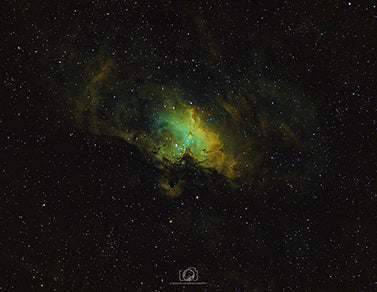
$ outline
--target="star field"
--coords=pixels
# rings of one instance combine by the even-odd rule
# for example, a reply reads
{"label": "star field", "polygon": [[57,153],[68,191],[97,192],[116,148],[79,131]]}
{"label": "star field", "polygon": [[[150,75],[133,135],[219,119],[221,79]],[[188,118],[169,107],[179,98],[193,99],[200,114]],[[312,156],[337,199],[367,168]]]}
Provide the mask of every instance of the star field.
{"label": "star field", "polygon": [[[0,287],[5,291],[174,291],[178,290],[223,291],[373,291],[377,288],[376,147],[376,81],[377,7],[372,2],[363,4],[352,1],[293,2],[289,1],[88,1],[54,3],[40,0],[5,3],[0,15],[2,25],[0,51],[3,76],[1,121],[3,137],[1,167],[3,192],[0,202]],[[190,266],[198,270],[198,285],[174,286],[171,282],[183,283],[178,275]]]}

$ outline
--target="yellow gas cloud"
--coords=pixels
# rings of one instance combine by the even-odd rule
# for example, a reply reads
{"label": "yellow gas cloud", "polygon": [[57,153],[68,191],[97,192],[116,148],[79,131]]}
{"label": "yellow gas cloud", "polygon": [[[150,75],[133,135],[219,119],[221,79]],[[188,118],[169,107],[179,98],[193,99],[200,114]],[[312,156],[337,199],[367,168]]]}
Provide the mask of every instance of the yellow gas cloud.
{"label": "yellow gas cloud", "polygon": [[[93,66],[89,66],[88,77],[80,94],[71,96],[69,100],[78,124],[94,133],[119,137],[136,146],[143,152],[154,158],[158,167],[166,169],[177,163],[184,163],[183,156],[190,155],[194,162],[205,169],[215,170],[231,179],[249,177],[262,155],[259,149],[264,148],[260,144],[271,135],[277,141],[290,141],[294,143],[300,142],[297,131],[300,126],[299,119],[308,119],[311,115],[310,108],[291,101],[292,98],[280,94],[275,87],[265,86],[266,80],[260,81],[257,89],[249,87],[248,82],[240,83],[240,91],[236,94],[230,93],[226,96],[217,95],[206,100],[205,104],[194,103],[200,99],[189,96],[176,86],[168,86],[145,80],[134,93],[135,76],[121,76],[127,80],[122,82],[113,60],[99,57],[95,61],[97,69],[93,71]],[[172,197],[179,195],[183,187],[181,183],[173,186],[163,179],[159,187]],[[283,140],[276,138],[283,135]]]}

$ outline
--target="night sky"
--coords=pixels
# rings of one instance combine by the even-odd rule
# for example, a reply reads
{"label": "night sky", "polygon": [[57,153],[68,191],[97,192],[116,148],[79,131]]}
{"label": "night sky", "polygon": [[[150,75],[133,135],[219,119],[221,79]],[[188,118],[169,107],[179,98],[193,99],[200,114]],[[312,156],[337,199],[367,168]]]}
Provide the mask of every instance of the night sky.
{"label": "night sky", "polygon": [[[377,291],[377,215],[376,153],[377,103],[377,4],[373,1],[363,4],[352,1],[164,1],[24,1],[12,0],[1,4],[1,128],[3,144],[1,155],[0,245],[0,291]],[[197,268],[196,278],[182,280],[182,271],[190,267]]]}

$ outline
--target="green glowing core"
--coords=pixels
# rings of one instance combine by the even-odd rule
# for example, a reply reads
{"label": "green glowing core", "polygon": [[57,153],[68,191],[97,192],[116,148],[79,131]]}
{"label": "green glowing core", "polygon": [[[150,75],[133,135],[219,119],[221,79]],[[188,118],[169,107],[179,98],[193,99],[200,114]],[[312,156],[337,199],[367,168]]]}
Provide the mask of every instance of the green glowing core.
{"label": "green glowing core", "polygon": [[188,152],[199,162],[207,162],[217,160],[221,150],[222,144],[218,136],[199,115],[195,114],[194,109],[189,107],[171,107],[161,112],[155,124],[158,126],[158,131],[161,136],[163,141],[160,144],[158,155],[159,158],[164,158],[169,160],[175,162]]}

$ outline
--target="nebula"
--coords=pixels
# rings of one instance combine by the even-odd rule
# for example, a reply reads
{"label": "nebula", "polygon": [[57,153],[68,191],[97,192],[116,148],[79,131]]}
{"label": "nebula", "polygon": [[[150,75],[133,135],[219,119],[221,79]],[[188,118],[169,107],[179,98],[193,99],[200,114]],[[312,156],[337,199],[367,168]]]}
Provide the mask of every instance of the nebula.
{"label": "nebula", "polygon": [[[184,88],[176,84],[163,84],[144,78],[136,90],[130,87],[127,82],[122,81],[122,71],[113,59],[100,57],[95,67],[92,63],[87,72],[88,79],[83,81],[82,92],[70,95],[69,100],[77,124],[95,134],[115,136],[135,145],[145,154],[153,158],[157,167],[163,169],[184,163],[183,156],[190,156],[196,164],[204,169],[214,171],[233,181],[249,179],[261,165],[266,152],[266,146],[276,146],[280,149],[294,145],[304,147],[309,142],[308,138],[314,120],[313,109],[293,86],[278,84],[261,79],[256,80],[252,85],[248,79],[239,80],[238,92],[231,91],[224,95],[214,92],[212,97],[203,102],[199,97],[187,93]],[[169,195],[174,197],[180,194],[182,189],[181,181],[178,185],[170,186],[166,178],[161,178],[160,187]]]}

